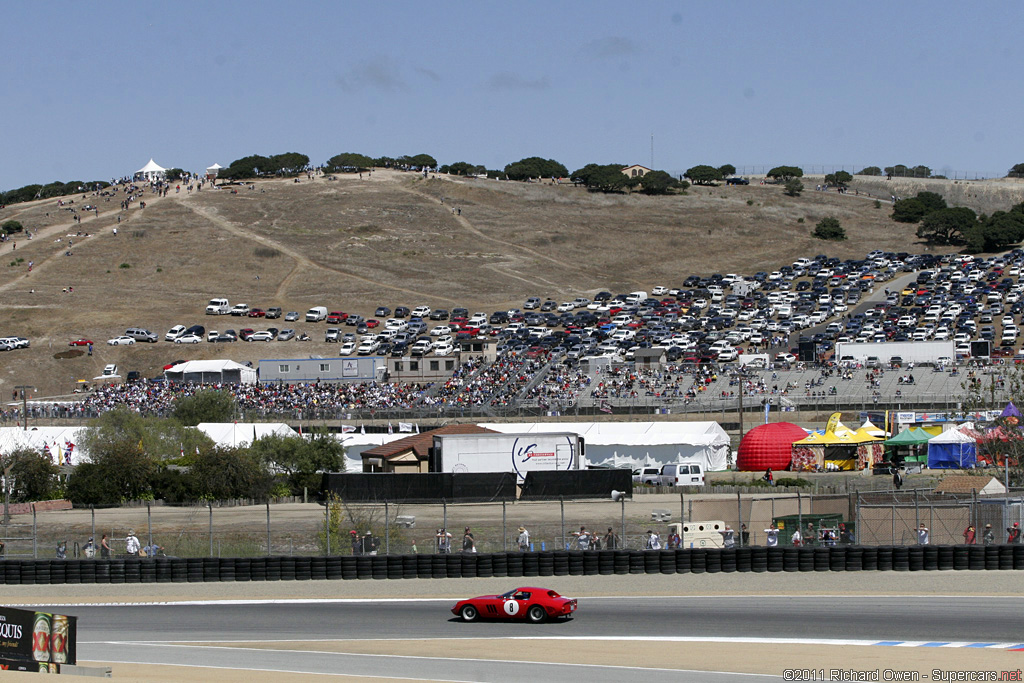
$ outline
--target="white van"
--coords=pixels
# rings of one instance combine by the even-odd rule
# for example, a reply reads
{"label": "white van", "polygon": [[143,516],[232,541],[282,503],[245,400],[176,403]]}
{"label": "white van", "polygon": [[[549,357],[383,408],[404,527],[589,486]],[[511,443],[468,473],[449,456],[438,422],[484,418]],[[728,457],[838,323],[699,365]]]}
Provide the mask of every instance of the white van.
{"label": "white van", "polygon": [[230,313],[231,307],[227,298],[214,298],[209,301],[205,311],[207,315],[226,315]]}
{"label": "white van", "polygon": [[634,291],[629,294],[626,298],[626,303],[633,305],[638,304],[648,298],[649,298],[647,291]]}
{"label": "white van", "polygon": [[699,548],[724,547],[724,540],[720,532],[724,530],[725,526],[724,522],[720,520],[712,520],[708,521],[692,521],[684,523],[674,523],[669,525],[669,531],[679,534],[684,548]]}
{"label": "white van", "polygon": [[328,314],[327,308],[323,306],[318,306],[309,309],[306,314],[305,318],[306,322],[319,322],[325,320]]}
{"label": "white van", "polygon": [[704,486],[704,474],[700,464],[690,463],[671,463],[663,466],[660,473],[659,481],[659,485],[664,486]]}

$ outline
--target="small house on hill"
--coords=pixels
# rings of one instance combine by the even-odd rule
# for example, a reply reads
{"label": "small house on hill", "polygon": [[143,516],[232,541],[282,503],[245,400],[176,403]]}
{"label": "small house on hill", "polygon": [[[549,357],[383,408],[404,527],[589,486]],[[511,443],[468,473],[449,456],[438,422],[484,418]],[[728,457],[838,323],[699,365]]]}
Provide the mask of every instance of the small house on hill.
{"label": "small house on hill", "polygon": [[459,424],[447,426],[413,435],[361,452],[364,473],[382,472],[403,473],[424,473],[429,471],[428,465],[435,435],[452,434],[477,434],[498,432],[472,424]]}
{"label": "small house on hill", "polygon": [[641,177],[652,170],[639,164],[635,164],[623,168],[622,171],[625,175],[632,178]]}
{"label": "small house on hill", "polygon": [[956,495],[1001,495],[1006,493],[1006,487],[993,476],[978,476],[957,474],[944,477],[933,491],[937,494]]}

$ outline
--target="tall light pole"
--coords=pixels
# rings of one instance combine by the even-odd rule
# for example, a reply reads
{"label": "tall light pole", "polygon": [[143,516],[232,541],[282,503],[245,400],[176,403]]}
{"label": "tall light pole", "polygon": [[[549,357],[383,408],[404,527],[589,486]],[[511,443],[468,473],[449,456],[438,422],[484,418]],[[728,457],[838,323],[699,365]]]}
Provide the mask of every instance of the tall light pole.
{"label": "tall light pole", "polygon": [[23,403],[23,430],[27,431],[28,420],[27,407],[27,390],[35,390],[34,386],[28,385],[19,385],[14,387],[15,391],[20,389]]}

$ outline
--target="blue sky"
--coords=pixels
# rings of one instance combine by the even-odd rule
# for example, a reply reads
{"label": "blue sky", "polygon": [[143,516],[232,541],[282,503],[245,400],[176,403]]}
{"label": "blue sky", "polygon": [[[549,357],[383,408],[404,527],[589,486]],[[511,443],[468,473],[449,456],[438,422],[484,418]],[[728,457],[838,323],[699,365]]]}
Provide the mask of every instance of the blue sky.
{"label": "blue sky", "polygon": [[696,164],[773,165],[929,165],[933,170],[1001,174],[1024,158],[1019,50],[1024,5],[1016,3],[914,2],[807,3],[697,2],[395,2],[11,3],[4,10],[0,62],[3,90],[0,190],[40,181],[106,179],[135,171],[152,156],[159,164],[195,170],[255,153],[303,152],[317,164],[344,150],[376,156],[429,153],[443,163],[467,161],[495,168],[527,156],[555,158],[572,170],[591,162],[650,163],[653,133],[655,167],[676,171]]}

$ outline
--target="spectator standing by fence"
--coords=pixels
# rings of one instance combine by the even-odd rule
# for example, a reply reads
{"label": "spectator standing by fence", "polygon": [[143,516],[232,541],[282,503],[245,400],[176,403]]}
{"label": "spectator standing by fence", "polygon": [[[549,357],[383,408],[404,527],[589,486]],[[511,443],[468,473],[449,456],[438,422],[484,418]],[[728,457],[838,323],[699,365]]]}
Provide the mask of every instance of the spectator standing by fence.
{"label": "spectator standing by fence", "polygon": [[976,542],[976,535],[974,526],[969,525],[963,533],[964,543],[970,545],[974,545]]}
{"label": "spectator standing by fence", "polygon": [[917,539],[919,545],[929,545],[929,530],[924,523],[921,523],[917,531]]}
{"label": "spectator standing by fence", "polygon": [[778,538],[779,530],[774,523],[770,528],[764,530],[766,535],[767,541],[766,543],[767,547],[777,547],[778,543]]}
{"label": "spectator standing by fence", "polygon": [[141,546],[139,539],[135,535],[134,529],[128,531],[128,535],[125,540],[127,556],[138,556]]}
{"label": "spectator standing by fence", "polygon": [[618,548],[617,540],[612,528],[609,527],[604,537],[604,548],[609,550]]}
{"label": "spectator standing by fence", "polygon": [[111,549],[109,545],[108,539],[106,534],[102,534],[100,545],[101,555],[101,559],[110,559],[111,555]]}
{"label": "spectator standing by fence", "polygon": [[362,545],[360,539],[356,530],[350,530],[351,547],[351,551],[353,556],[357,556],[361,554],[362,550]]}
{"label": "spectator standing by fence", "polygon": [[528,530],[521,525],[518,529],[518,536],[517,541],[520,552],[528,552],[530,543]]}
{"label": "spectator standing by fence", "polygon": [[652,530],[648,530],[648,535],[645,547],[645,550],[661,550],[661,544],[659,536]]}
{"label": "spectator standing by fence", "polygon": [[724,548],[730,549],[735,547],[735,532],[730,526],[726,525],[724,529],[719,533],[722,535]]}
{"label": "spectator standing by fence", "polygon": [[476,553],[475,539],[469,527],[465,527],[462,545],[462,553]]}
{"label": "spectator standing by fence", "polygon": [[1009,544],[1019,544],[1021,537],[1021,530],[1018,522],[1014,522],[1011,528],[1007,528],[1007,535],[1008,533],[1007,542]]}
{"label": "spectator standing by fence", "polygon": [[991,524],[986,524],[984,533],[983,534],[983,544],[987,546],[994,543],[994,532],[992,531]]}
{"label": "spectator standing by fence", "polygon": [[449,554],[451,551],[451,543],[452,535],[447,530],[442,528],[437,530],[436,541],[437,552],[440,554]]}

